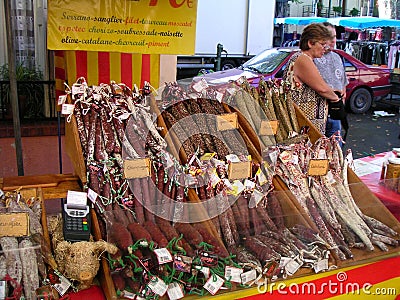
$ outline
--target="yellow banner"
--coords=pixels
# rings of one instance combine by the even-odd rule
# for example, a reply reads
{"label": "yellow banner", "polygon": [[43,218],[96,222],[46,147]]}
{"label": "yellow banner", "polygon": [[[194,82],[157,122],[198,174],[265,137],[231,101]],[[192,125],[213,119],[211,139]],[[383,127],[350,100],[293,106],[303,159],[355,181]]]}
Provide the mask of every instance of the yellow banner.
{"label": "yellow banner", "polygon": [[48,5],[48,30],[47,39],[48,49],[55,50],[76,50],[155,54],[181,54],[190,55],[194,54],[197,10],[197,0],[85,0],[49,0]]}

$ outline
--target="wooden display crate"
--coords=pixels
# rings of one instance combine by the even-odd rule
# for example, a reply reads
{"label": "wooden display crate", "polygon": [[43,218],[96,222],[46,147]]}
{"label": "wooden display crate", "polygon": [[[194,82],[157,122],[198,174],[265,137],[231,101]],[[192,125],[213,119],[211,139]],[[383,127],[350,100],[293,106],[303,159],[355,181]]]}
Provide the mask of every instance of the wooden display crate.
{"label": "wooden display crate", "polygon": [[[399,223],[386,208],[359,179],[349,168],[349,178],[350,188],[359,207],[366,214],[376,218],[400,233]],[[288,228],[299,223],[312,228],[316,229],[315,225],[312,221],[296,204],[294,197],[289,191],[284,182],[275,176],[273,182],[276,189],[281,194],[278,198],[285,213],[285,221]],[[67,152],[73,162],[75,173],[81,180],[84,185],[86,182],[86,169],[74,116],[72,116],[70,123],[66,123],[66,142]],[[262,161],[261,151],[258,139],[250,126],[243,116],[239,112],[239,131],[247,145],[249,152],[254,160],[258,162]],[[372,253],[359,250],[354,250],[354,259],[340,263],[336,262],[341,266],[353,264],[359,264],[367,260],[378,259],[388,254],[395,254],[399,252],[398,248],[394,248],[387,253],[382,252],[378,249]],[[110,275],[110,270],[106,260],[102,258],[100,277],[103,289],[107,299],[117,299],[115,288]],[[307,118],[295,104],[296,115],[298,120],[299,126],[309,126],[308,135],[312,143],[315,143],[322,135],[312,123]],[[179,144],[173,134],[170,134],[167,141],[170,152],[184,163],[187,158],[182,148],[176,150],[175,145]],[[151,108],[157,115],[157,125],[162,128],[161,135],[166,137],[167,127],[154,101],[151,101]],[[101,235],[96,214],[92,212],[95,239],[100,239]],[[191,189],[189,193],[190,201],[196,202],[200,201],[195,191]],[[209,224],[209,230],[217,237],[216,231],[212,224]],[[303,271],[295,276],[303,276],[311,274],[311,271]],[[231,108],[225,107],[226,112],[231,112]],[[202,211],[199,213],[206,213]]]}

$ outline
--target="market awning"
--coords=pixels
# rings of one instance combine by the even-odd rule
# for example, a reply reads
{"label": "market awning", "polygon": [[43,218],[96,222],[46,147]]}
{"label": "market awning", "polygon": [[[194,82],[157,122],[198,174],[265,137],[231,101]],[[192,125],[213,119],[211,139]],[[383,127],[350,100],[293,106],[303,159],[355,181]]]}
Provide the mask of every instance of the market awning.
{"label": "market awning", "polygon": [[301,25],[307,25],[311,23],[319,23],[324,22],[328,20],[327,18],[319,17],[287,17],[285,18],[275,18],[274,21],[275,24],[282,24]]}
{"label": "market awning", "polygon": [[357,29],[361,29],[381,27],[400,27],[400,20],[388,19],[383,19],[375,17],[338,17],[334,18],[330,18],[326,20],[336,26],[342,26]]}

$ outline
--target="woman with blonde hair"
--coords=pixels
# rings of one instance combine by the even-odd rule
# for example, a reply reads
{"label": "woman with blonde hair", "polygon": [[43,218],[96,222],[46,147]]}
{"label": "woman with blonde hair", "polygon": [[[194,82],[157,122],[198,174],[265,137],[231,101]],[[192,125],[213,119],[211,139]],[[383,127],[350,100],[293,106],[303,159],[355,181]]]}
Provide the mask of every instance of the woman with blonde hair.
{"label": "woman with blonde hair", "polygon": [[321,76],[313,60],[322,57],[328,47],[327,42],[332,39],[332,34],[325,25],[317,23],[312,23],[304,28],[300,41],[300,51],[294,54],[290,59],[284,75],[283,80],[288,82],[291,87],[290,92],[293,100],[322,134],[325,133],[328,106],[326,101],[335,102],[340,101],[339,97],[335,92],[324,80]]}

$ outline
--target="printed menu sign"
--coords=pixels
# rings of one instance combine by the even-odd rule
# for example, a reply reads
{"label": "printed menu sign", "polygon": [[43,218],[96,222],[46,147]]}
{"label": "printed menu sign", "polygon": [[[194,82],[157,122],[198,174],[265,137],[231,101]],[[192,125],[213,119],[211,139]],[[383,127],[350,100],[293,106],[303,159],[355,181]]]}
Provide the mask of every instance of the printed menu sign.
{"label": "printed menu sign", "polygon": [[156,0],[117,0],[87,1],[71,0],[67,2],[60,0],[53,0],[48,2],[48,33],[47,37],[48,49],[55,50],[75,50],[121,52],[148,54],[181,54],[190,55],[194,54],[195,44],[197,9],[197,0],[170,0],[166,1]]}

